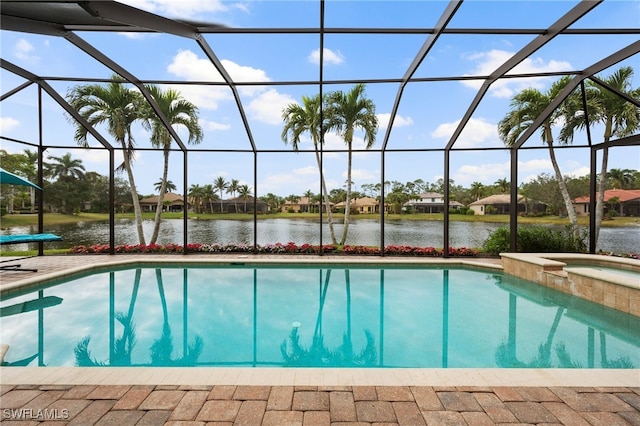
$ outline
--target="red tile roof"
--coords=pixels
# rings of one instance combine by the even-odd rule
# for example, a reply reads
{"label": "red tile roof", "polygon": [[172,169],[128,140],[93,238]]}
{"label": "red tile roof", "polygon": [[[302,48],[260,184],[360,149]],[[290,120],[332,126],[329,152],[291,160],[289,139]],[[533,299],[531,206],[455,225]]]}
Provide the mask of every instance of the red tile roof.
{"label": "red tile roof", "polygon": [[[631,200],[640,199],[640,190],[631,190],[613,189],[611,190],[605,190],[604,197],[604,201],[607,202],[612,198],[616,197],[622,202],[627,202]],[[590,197],[587,195],[574,199],[574,203],[578,204],[589,203]]]}

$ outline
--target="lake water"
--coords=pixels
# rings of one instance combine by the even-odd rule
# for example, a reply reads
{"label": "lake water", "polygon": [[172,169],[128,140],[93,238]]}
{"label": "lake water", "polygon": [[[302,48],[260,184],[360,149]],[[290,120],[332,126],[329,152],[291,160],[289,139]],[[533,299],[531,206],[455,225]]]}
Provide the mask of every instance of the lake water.
{"label": "lake water", "polygon": [[[188,221],[189,243],[217,243],[221,244],[236,243],[253,244],[254,232],[254,220],[200,220],[194,219]],[[303,219],[258,219],[257,240],[258,245],[293,242],[297,244],[320,244],[318,221]],[[399,245],[443,247],[443,221],[436,221],[391,220],[385,222],[384,245]],[[104,222],[81,222],[76,224],[59,225],[46,227],[44,231],[60,235],[64,240],[59,243],[46,243],[48,248],[64,248],[80,245],[90,245],[109,242],[109,225]],[[450,247],[481,247],[489,234],[504,224],[477,222],[462,222],[450,221],[449,241]],[[619,253],[640,252],[640,225],[627,227],[603,227],[600,232],[599,250]],[[379,246],[381,239],[380,221],[376,219],[360,219],[350,222],[347,244]],[[179,219],[163,220],[158,244],[176,243],[183,244],[183,221]],[[138,243],[133,220],[117,220],[115,224],[116,244],[134,244]],[[1,233],[37,233],[36,227],[16,227]],[[145,236],[148,240],[152,232],[153,221],[144,221]],[[323,226],[323,243],[331,243],[327,224]],[[337,239],[341,237],[342,225],[335,225]],[[27,249],[27,244],[10,246],[14,250]]]}

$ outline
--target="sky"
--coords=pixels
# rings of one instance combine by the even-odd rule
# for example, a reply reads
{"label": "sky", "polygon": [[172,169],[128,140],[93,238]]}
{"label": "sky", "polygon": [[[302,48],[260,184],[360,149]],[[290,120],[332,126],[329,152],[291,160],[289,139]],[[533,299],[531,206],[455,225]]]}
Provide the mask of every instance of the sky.
{"label": "sky", "polygon": [[[318,93],[318,85],[303,84],[318,79],[320,46],[318,34],[206,34],[204,38],[235,82],[258,154],[254,154],[232,92],[224,85],[201,85],[193,82],[221,82],[221,76],[193,40],[164,34],[107,33],[76,31],[77,35],[142,80],[190,82],[173,86],[198,108],[205,139],[188,154],[187,186],[212,184],[218,176],[248,185],[254,194],[301,195],[307,191],[320,192],[318,167],[313,152],[294,153],[281,139],[284,107]],[[366,94],[375,104],[379,127],[371,153],[366,151],[362,132],[355,134],[352,179],[357,191],[365,184],[380,183],[384,170],[384,180],[436,182],[444,176],[444,157],[442,151],[484,81],[480,79],[411,82],[406,85],[387,141],[386,134],[400,83],[378,81],[402,78],[425,42],[427,34],[338,34],[327,32],[324,41],[324,91],[349,90],[356,81],[367,80]],[[501,80],[492,85],[474,112],[451,153],[450,176],[456,184],[467,187],[476,181],[488,186],[500,179],[509,178],[510,159],[508,150],[482,150],[503,147],[497,133],[497,123],[507,114],[512,97],[525,87],[546,91],[558,77],[516,78]],[[221,24],[231,28],[314,28],[320,23],[318,1],[216,1],[129,0],[121,2],[163,16],[190,21]],[[1,58],[33,73],[52,78],[47,81],[63,97],[82,77],[105,79],[113,72],[61,37],[43,36],[2,30],[0,34]],[[488,75],[535,38],[533,34],[443,34],[412,76],[418,78]],[[324,28],[433,28],[447,6],[447,1],[366,1],[326,0]],[[448,28],[546,28],[575,6],[578,1],[470,1],[463,2]],[[613,35],[560,35],[512,70],[513,74],[579,71],[638,40],[637,34]],[[42,142],[49,147],[45,155],[61,156],[68,152],[82,161],[86,170],[108,175],[108,154],[97,141],[90,139],[91,150],[79,149],[73,138],[74,126],[55,101],[43,94]],[[0,148],[15,154],[29,147],[12,140],[38,143],[37,89],[32,85],[0,102]],[[638,28],[640,9],[639,1],[606,0],[571,27],[576,28]],[[152,195],[161,176],[162,153],[150,151],[149,133],[137,125],[133,130],[138,148],[134,168],[139,194]],[[518,182],[526,182],[543,173],[554,173],[538,132],[528,140],[520,152]],[[334,133],[325,137],[324,169],[328,188],[345,188],[347,161],[344,142]],[[557,149],[560,168],[568,177],[589,175],[589,148]],[[640,169],[640,146],[611,149],[608,168]],[[184,192],[183,153],[172,153],[168,179]],[[631,86],[640,87],[640,55],[636,55],[599,74],[605,78],[623,65],[637,69]],[[3,69],[0,73],[0,88],[3,95],[24,83],[23,79]],[[602,142],[602,127],[592,128],[593,143]],[[586,133],[577,133],[573,145],[586,146]],[[307,136],[300,144],[300,150],[310,150],[314,147]],[[183,128],[175,129],[185,142],[189,139]],[[386,139],[388,150],[383,158],[379,151]],[[97,128],[110,142],[115,143],[104,128]],[[410,149],[432,149],[419,153]]]}

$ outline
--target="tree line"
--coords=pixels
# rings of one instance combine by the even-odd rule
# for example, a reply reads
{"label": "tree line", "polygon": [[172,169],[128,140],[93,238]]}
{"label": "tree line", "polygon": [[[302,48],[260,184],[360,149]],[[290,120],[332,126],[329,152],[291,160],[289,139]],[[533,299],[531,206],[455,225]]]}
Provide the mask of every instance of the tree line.
{"label": "tree line", "polygon": [[[44,201],[46,212],[72,213],[82,211],[105,213],[109,211],[108,188],[110,179],[94,171],[86,171],[81,159],[73,159],[69,152],[59,156],[48,156],[44,164]],[[422,193],[433,192],[442,194],[444,190],[444,179],[439,179],[435,182],[428,182],[419,178],[412,181],[402,182],[394,180],[381,183],[365,183],[351,193],[352,198],[368,197],[380,200],[383,186],[385,195],[385,203],[389,204],[392,213],[402,213],[402,206],[408,201],[416,199]],[[189,187],[188,197],[195,213],[213,213],[224,209],[215,209],[215,204],[231,198],[240,203],[252,202],[252,188],[236,179],[229,179],[219,176],[211,184],[194,184]],[[519,185],[519,193],[527,198],[547,204],[547,214],[562,216],[567,216],[566,207],[554,174],[542,173],[535,178]],[[476,181],[468,186],[458,185],[451,179],[449,183],[451,200],[467,205],[481,198],[497,194],[509,193],[510,183],[505,177],[487,185]],[[0,149],[0,161],[5,168],[35,182],[37,173],[34,161],[35,153],[29,150],[15,155]],[[26,187],[3,188],[2,210],[10,213],[16,210],[35,212],[34,190]],[[640,170],[616,169],[609,170],[606,177],[606,189],[640,189]],[[271,212],[279,212],[286,201],[296,203],[305,197],[318,206],[325,197],[308,190],[300,194],[279,195],[271,193],[257,197],[268,205]],[[115,177],[115,212],[129,212],[134,210],[130,198],[130,188],[126,179]],[[565,184],[572,199],[589,194],[589,175],[580,177],[565,177]],[[346,202],[347,192],[344,188],[331,188],[327,193],[330,204]],[[164,186],[166,192],[177,191],[176,186],[169,180],[165,182],[160,179],[153,186],[158,194]],[[136,198],[141,199],[151,195],[138,194]]]}

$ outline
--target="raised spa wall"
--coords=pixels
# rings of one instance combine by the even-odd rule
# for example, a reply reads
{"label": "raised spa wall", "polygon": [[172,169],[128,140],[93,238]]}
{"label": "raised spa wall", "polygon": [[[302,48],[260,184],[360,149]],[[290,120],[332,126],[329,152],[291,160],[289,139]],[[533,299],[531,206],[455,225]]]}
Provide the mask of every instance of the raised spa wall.
{"label": "raised spa wall", "polygon": [[[592,255],[557,253],[501,253],[503,272],[566,293],[621,311],[640,317],[640,260],[616,258],[599,255]],[[630,274],[622,274],[594,269],[599,266],[619,269],[637,273],[637,278]],[[582,265],[578,267],[572,267],[572,265]]]}

